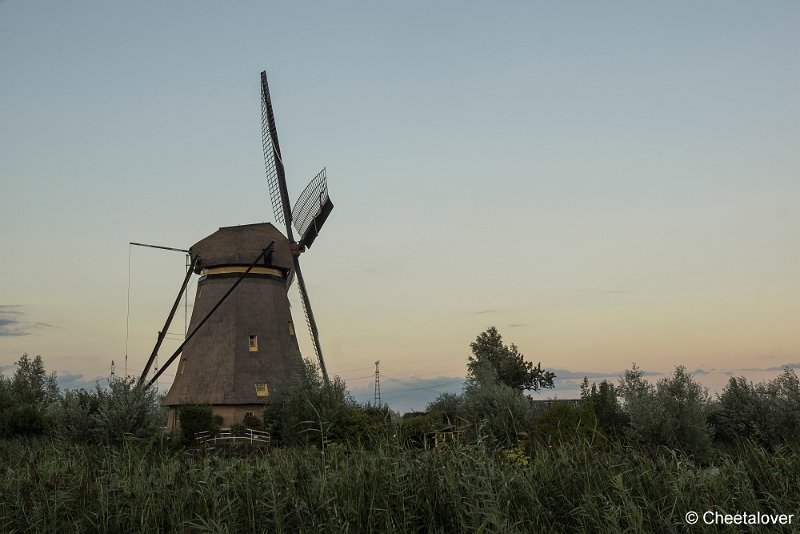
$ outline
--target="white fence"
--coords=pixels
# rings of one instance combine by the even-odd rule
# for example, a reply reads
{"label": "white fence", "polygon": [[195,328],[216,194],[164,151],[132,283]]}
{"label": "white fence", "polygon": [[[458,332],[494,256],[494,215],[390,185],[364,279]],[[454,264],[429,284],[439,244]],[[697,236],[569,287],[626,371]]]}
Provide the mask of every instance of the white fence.
{"label": "white fence", "polygon": [[199,445],[205,445],[207,449],[213,449],[216,445],[229,444],[239,444],[248,443],[260,445],[269,445],[270,441],[270,434],[264,431],[246,428],[241,434],[237,435],[233,434],[230,428],[221,428],[219,432],[215,435],[208,431],[198,432],[195,437]]}

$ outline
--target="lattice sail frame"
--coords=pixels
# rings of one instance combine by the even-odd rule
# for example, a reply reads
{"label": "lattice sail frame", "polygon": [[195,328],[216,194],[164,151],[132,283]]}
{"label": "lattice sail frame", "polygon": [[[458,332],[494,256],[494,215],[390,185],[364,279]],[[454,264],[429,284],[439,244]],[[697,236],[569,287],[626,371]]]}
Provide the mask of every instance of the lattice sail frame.
{"label": "lattice sail frame", "polygon": [[263,87],[263,79],[262,81],[262,95],[261,99],[262,117],[262,145],[264,157],[271,204],[276,222],[282,225],[285,223],[280,191],[276,159],[276,152],[274,148],[269,130],[268,113],[268,109],[266,99],[269,91]]}
{"label": "lattice sail frame", "polygon": [[321,212],[324,205],[329,199],[326,174],[326,170],[324,167],[307,186],[298,198],[292,210],[292,219],[295,227],[301,236],[305,236],[310,226]]}

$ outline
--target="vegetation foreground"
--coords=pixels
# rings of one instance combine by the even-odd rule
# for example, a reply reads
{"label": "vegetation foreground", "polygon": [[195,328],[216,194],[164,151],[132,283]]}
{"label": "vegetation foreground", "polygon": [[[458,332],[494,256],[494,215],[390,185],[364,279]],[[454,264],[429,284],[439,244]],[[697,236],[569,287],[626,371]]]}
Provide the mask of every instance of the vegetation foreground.
{"label": "vegetation foreground", "polygon": [[[107,387],[60,391],[54,374],[47,374],[41,357],[21,356],[12,378],[0,377],[0,532],[681,532],[702,531],[795,532],[800,519],[800,378],[789,368],[775,378],[758,384],[735,376],[715,399],[681,366],[653,384],[635,364],[616,384],[583,382],[581,400],[537,402],[525,393],[553,387],[555,374],[524,359],[515,345],[505,345],[496,329],[490,327],[471,344],[467,380],[461,394],[443,393],[423,411],[398,415],[385,406],[359,405],[338,376],[326,384],[310,363],[289,387],[272,391],[262,414],[251,414],[224,431],[211,405],[184,405],[177,411],[182,431],[172,436],[164,435],[164,414],[156,389],[139,386],[130,378],[110,380]],[[261,444],[244,442],[245,426],[260,430]],[[772,525],[765,514],[774,518],[792,516],[791,521]],[[759,513],[758,523],[745,519]]]}
{"label": "vegetation foreground", "polygon": [[[623,445],[596,446],[586,441],[574,441],[554,447],[538,446],[529,451],[490,453],[479,444],[426,451],[387,447],[370,450],[343,447],[271,449],[240,457],[183,450],[160,444],[131,443],[101,447],[61,443],[49,440],[8,440],[0,442],[0,531],[75,532],[173,531],[196,532],[448,532],[479,531],[502,532],[688,532],[695,528],[684,523],[684,514],[691,510],[786,512],[800,511],[800,463],[796,452],[785,448],[769,452],[753,443],[720,457],[713,468],[699,466],[686,457],[666,450],[651,455]],[[776,532],[782,527],[764,526],[748,530]]]}

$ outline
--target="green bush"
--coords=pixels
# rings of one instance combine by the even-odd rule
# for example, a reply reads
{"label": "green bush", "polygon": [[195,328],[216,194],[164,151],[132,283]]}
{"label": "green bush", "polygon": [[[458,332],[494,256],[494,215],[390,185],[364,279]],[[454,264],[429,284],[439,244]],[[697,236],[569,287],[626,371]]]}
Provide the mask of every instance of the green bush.
{"label": "green bush", "polygon": [[464,400],[462,395],[446,392],[441,394],[427,405],[426,412],[442,412],[451,422],[455,422],[459,416],[463,408],[463,402]]}
{"label": "green bush", "polygon": [[684,451],[699,460],[705,460],[711,455],[712,429],[707,422],[712,406],[706,390],[681,366],[676,367],[672,376],[659,380],[655,386],[644,379],[642,371],[634,365],[631,370],[627,370],[620,383],[619,391],[624,401],[625,412],[631,420],[626,432],[628,437],[641,444],[651,448],[661,446]]}
{"label": "green bush", "polygon": [[344,381],[338,377],[333,377],[327,385],[322,379],[317,366],[312,362],[306,360],[303,370],[288,387],[274,392],[265,407],[264,418],[265,426],[271,434],[274,443],[289,445],[304,445],[315,444],[323,447],[330,442],[340,442],[357,441],[363,436],[362,432],[368,418],[358,406],[347,390]]}
{"label": "green bush", "polygon": [[253,429],[255,430],[259,430],[263,427],[262,420],[252,414],[247,413],[243,419],[243,425],[247,428]]}
{"label": "green bush", "polygon": [[607,438],[620,438],[624,436],[629,423],[628,417],[619,401],[616,388],[605,379],[599,385],[592,383],[590,387],[586,376],[581,386],[581,398],[582,404],[588,407],[593,413],[596,418],[598,427]]}
{"label": "green bush", "polygon": [[178,407],[178,420],[180,428],[180,441],[185,446],[190,446],[196,444],[196,437],[197,433],[206,431],[213,433],[218,427],[215,423],[211,405],[209,404],[185,404]]}
{"label": "green bush", "polygon": [[434,441],[435,433],[444,430],[446,426],[446,419],[444,414],[440,412],[410,412],[403,415],[401,419],[399,431],[402,444],[408,447],[421,448],[428,448],[434,445]]}
{"label": "green bush", "polygon": [[530,433],[531,442],[541,440],[548,444],[557,444],[577,440],[593,441],[597,437],[598,421],[592,408],[586,404],[576,404],[572,402],[555,400],[550,407],[535,420]]}
{"label": "green bush", "polygon": [[94,418],[100,407],[100,398],[104,393],[99,387],[93,393],[83,389],[65,391],[54,417],[56,424],[56,434],[63,438],[75,442],[82,442],[89,443],[97,440],[97,429]]}
{"label": "green bush", "polygon": [[160,400],[156,389],[136,384],[134,377],[110,379],[107,390],[98,390],[98,409],[91,417],[96,429],[97,440],[106,443],[118,443],[128,438],[141,439],[151,439],[161,435],[166,421],[165,413],[160,404]]}
{"label": "green bush", "polygon": [[782,443],[800,443],[800,382],[793,369],[785,369],[783,373],[775,379],[755,384],[742,377],[731,377],[723,392],[719,395],[717,411],[713,415],[716,437],[721,442],[730,444],[745,440],[754,440],[765,446],[772,446]]}
{"label": "green bush", "polygon": [[475,438],[487,440],[487,445],[508,447],[516,444],[533,422],[533,415],[530,403],[521,391],[500,381],[494,368],[489,365],[480,365],[473,368],[473,376],[469,378],[464,389],[461,417],[470,424]]}
{"label": "green bush", "polygon": [[41,356],[31,358],[26,352],[16,363],[17,368],[11,380],[0,375],[0,436],[27,435],[43,434],[51,430],[53,422],[50,417],[52,407],[59,403],[59,393],[54,372],[47,375]]}

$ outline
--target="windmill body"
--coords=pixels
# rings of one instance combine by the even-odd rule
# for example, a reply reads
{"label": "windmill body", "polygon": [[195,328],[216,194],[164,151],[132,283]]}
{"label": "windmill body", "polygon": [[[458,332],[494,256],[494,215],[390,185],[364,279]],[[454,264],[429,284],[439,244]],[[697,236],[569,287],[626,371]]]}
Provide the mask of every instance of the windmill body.
{"label": "windmill body", "polygon": [[179,360],[174,381],[163,402],[169,408],[168,429],[175,431],[177,407],[183,404],[211,404],[214,414],[222,417],[224,427],[243,420],[248,413],[261,419],[264,403],[270,392],[288,385],[303,366],[290,310],[287,282],[292,269],[293,260],[289,242],[272,224],[263,223],[221,228],[189,249],[196,261],[194,270],[200,277],[189,330],[193,331],[265,247],[272,242],[271,253],[245,276],[241,283],[209,318],[185,346]]}
{"label": "windmill body", "polygon": [[[276,222],[285,225],[285,235],[269,222],[221,228],[190,248],[191,266],[139,380],[140,385],[145,383],[192,272],[200,275],[194,307],[186,339],[161,368],[155,371],[146,386],[152,386],[168,366],[179,358],[174,381],[163,402],[169,408],[168,431],[179,428],[177,407],[187,404],[210,404],[215,415],[221,416],[223,426],[243,422],[247,414],[260,418],[269,393],[292,385],[293,379],[304,370],[291,315],[287,291],[295,279],[323,381],[328,382],[328,378],[315,319],[299,262],[299,255],[312,245],[333,207],[328,194],[325,168],[311,181],[290,210],[286,181],[266,74],[261,72],[262,140],[271,202]],[[299,234],[299,242],[294,239],[292,223]]]}

